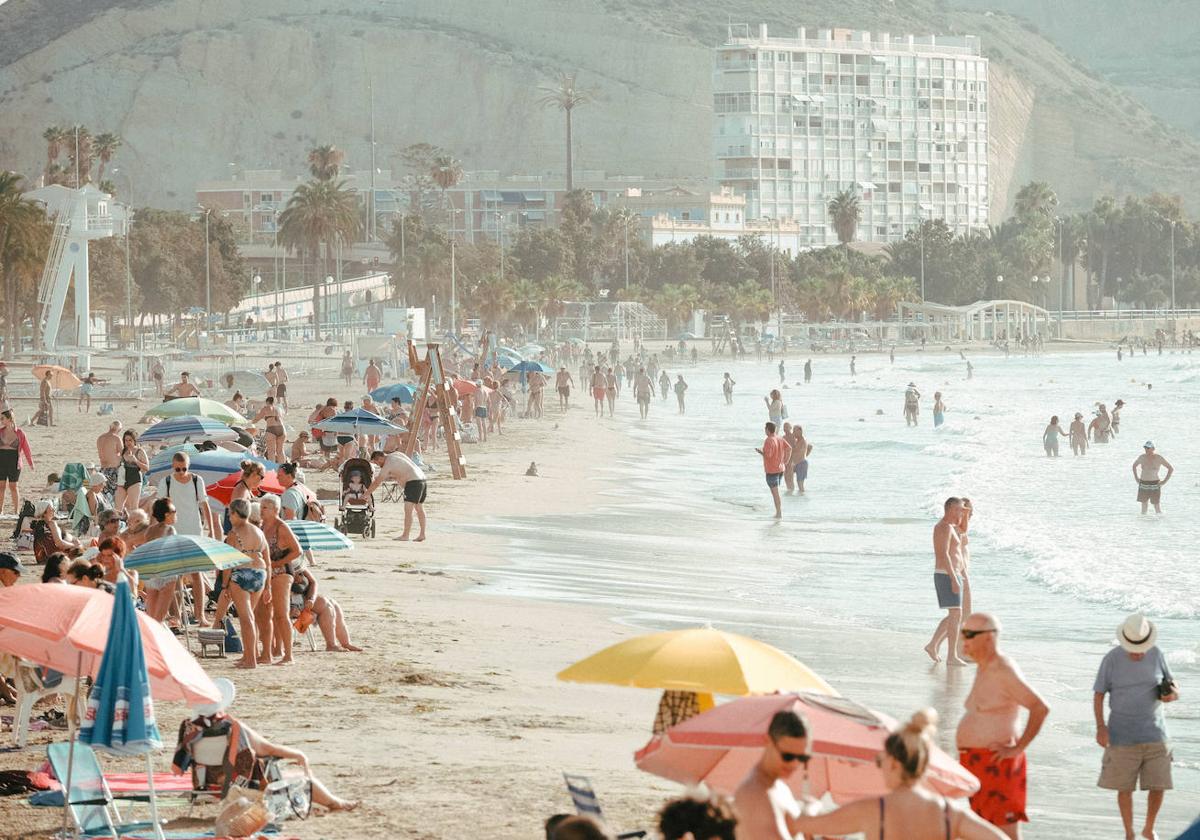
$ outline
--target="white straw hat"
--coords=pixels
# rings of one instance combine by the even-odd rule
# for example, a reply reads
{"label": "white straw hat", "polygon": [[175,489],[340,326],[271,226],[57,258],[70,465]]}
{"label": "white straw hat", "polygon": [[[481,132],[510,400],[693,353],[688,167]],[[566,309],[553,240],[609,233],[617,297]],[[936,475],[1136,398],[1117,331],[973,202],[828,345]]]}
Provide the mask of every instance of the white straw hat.
{"label": "white straw hat", "polygon": [[1142,613],[1136,613],[1129,616],[1117,629],[1117,639],[1121,647],[1131,653],[1144,653],[1156,645],[1157,629],[1154,623],[1145,618]]}
{"label": "white straw hat", "polygon": [[193,705],[191,710],[198,716],[209,717],[220,713],[229,708],[236,696],[236,688],[228,678],[220,677],[213,681],[222,696],[219,702],[207,704]]}

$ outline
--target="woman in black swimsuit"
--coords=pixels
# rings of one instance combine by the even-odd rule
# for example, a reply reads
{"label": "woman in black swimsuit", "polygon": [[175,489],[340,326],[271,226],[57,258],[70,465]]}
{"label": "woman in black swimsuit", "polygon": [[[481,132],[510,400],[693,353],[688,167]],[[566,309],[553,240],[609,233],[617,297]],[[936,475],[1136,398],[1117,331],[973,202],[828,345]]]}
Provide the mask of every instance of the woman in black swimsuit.
{"label": "woman in black swimsuit", "polygon": [[888,837],[909,840],[1007,840],[1006,835],[968,810],[955,807],[920,783],[925,775],[932,750],[937,713],[931,708],[916,713],[908,723],[891,734],[885,742],[884,749],[876,758],[883,782],[890,792],[876,799],[864,798],[821,816],[791,818],[787,821],[789,829],[808,835],[843,835],[862,834],[869,840],[884,840]]}
{"label": "woman in black swimsuit", "polygon": [[19,458],[24,454],[30,466],[32,466],[28,445],[23,434],[16,426],[11,410],[3,410],[0,414],[0,511],[3,510],[4,495],[6,489],[10,491],[14,513],[19,515],[18,483],[21,471]]}
{"label": "woman in black swimsuit", "polygon": [[264,405],[253,418],[252,422],[256,423],[261,420],[265,421],[267,457],[277,462],[283,462],[283,449],[286,439],[286,433],[283,423],[281,410],[275,405],[275,396],[267,396]]}
{"label": "woman in black swimsuit", "polygon": [[121,468],[114,501],[115,509],[123,513],[139,509],[141,488],[145,473],[149,471],[149,461],[147,453],[137,442],[136,434],[131,430],[126,430],[122,436]]}

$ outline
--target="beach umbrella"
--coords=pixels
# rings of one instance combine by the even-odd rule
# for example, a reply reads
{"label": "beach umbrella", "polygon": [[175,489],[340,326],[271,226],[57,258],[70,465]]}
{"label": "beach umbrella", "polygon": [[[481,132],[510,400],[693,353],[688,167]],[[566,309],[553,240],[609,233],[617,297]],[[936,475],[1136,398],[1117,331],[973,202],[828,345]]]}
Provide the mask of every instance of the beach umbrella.
{"label": "beach umbrella", "polygon": [[241,369],[228,371],[219,376],[219,382],[221,386],[229,390],[254,391],[266,391],[271,386],[264,374],[254,371]]}
{"label": "beach umbrella", "polygon": [[307,551],[332,551],[352,549],[355,545],[348,537],[332,527],[324,523],[310,520],[284,520],[284,524],[293,532],[301,549]]}
{"label": "beach umbrella", "polygon": [[454,389],[460,397],[468,394],[472,394],[480,387],[472,381],[467,379],[457,378],[451,384]]}
{"label": "beach umbrella", "polygon": [[[0,588],[0,650],[61,672],[68,676],[96,676],[106,643],[115,602],[112,596],[101,590],[51,583]],[[138,611],[138,626],[152,691],[159,700],[180,700],[192,705],[216,702],[221,698],[220,691],[180,641],[160,622]]]}
{"label": "beach umbrella", "polygon": [[203,536],[177,534],[158,538],[137,547],[125,557],[124,564],[127,569],[137,571],[143,578],[172,578],[189,574],[223,570],[233,568],[249,562],[248,557],[228,544]]}
{"label": "beach umbrella", "polygon": [[[163,837],[158,815],[150,753],[163,747],[162,740],[155,719],[147,669],[136,615],[128,582],[122,575],[117,585],[105,649],[88,701],[86,714],[78,734],[80,741],[98,749],[124,756],[145,755],[151,812],[156,837]],[[69,810],[74,744],[72,739],[68,760],[68,776],[64,789],[64,807]]]}
{"label": "beach umbrella", "polygon": [[248,420],[235,410],[218,401],[202,397],[186,397],[173,399],[159,404],[148,410],[145,416],[164,418],[176,418],[189,415],[208,418],[227,424],[245,425]]}
{"label": "beach umbrella", "polygon": [[80,387],[83,382],[71,371],[64,367],[56,365],[34,365],[31,370],[34,376],[39,382],[43,380],[47,372],[51,372],[50,382],[52,387],[57,390],[70,390]]}
{"label": "beach umbrella", "polygon": [[176,451],[186,451],[189,455],[190,465],[189,470],[202,477],[207,484],[217,483],[232,473],[240,472],[242,460],[251,460],[262,464],[266,470],[275,470],[278,464],[263,457],[244,452],[236,452],[224,449],[197,451],[193,445],[189,444],[180,447],[169,447],[156,454],[150,461],[150,468],[147,474],[149,481],[153,484],[173,469],[172,459]]}
{"label": "beach umbrella", "polygon": [[528,343],[519,349],[519,353],[524,356],[535,356],[544,353],[546,349],[541,345],[532,343]]}
{"label": "beach umbrella", "polygon": [[419,387],[403,383],[396,383],[378,388],[370,393],[371,398],[378,403],[385,404],[389,402],[395,397],[399,397],[402,403],[413,403]]}
{"label": "beach umbrella", "polygon": [[538,372],[546,374],[551,374],[555,372],[553,368],[539,361],[533,360],[524,360],[508,369],[507,373],[517,373]]}
{"label": "beach umbrella", "polygon": [[[240,471],[229,474],[216,483],[207,487],[207,494],[227,507],[231,500],[233,490],[242,478]],[[267,470],[259,486],[260,493],[269,493],[280,495],[286,490],[279,482],[276,471]]]}
{"label": "beach umbrella", "polygon": [[829,695],[838,694],[827,682],[798,660],[777,648],[751,638],[710,628],[690,628],[640,636],[612,645],[558,673],[559,680],[734,695],[761,694],[779,691],[806,690]]}
{"label": "beach umbrella", "polygon": [[1200,840],[1200,818],[1198,818],[1185,832],[1177,837],[1176,840]]}
{"label": "beach umbrella", "polygon": [[523,355],[521,351],[499,344],[495,350],[495,353],[517,358],[520,359]]}
{"label": "beach umbrella", "polygon": [[379,416],[359,408],[350,411],[338,414],[315,425],[318,430],[337,432],[348,434],[387,435],[408,431],[404,428],[393,424]]}
{"label": "beach umbrella", "polygon": [[239,434],[223,423],[206,417],[187,415],[163,420],[148,428],[138,436],[139,442],[168,441],[180,441],[184,442],[200,440],[227,441],[237,440]]}
{"label": "beach umbrella", "polygon": [[[715,707],[670,728],[654,738],[634,756],[641,770],[688,785],[704,783],[717,792],[731,795],[757,763],[768,742],[767,728],[776,712],[791,710],[802,714],[809,723],[808,753],[812,756],[805,771],[795,773],[786,781],[798,796],[822,797],[827,791],[839,803],[888,793],[875,759],[897,722],[844,698],[802,693],[790,693],[741,698]],[[946,797],[970,796],[979,790],[979,780],[938,747],[933,748],[924,783]]]}

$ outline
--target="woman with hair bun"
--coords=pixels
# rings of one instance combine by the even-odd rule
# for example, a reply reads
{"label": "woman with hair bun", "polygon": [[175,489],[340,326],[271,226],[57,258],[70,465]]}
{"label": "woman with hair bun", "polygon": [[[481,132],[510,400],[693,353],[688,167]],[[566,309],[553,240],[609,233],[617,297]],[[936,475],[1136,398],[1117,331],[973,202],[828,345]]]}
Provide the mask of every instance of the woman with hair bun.
{"label": "woman with hair bun", "polygon": [[882,797],[859,800],[829,813],[818,816],[794,818],[788,825],[807,835],[848,835],[861,833],[869,840],[1005,840],[1007,836],[968,810],[952,806],[943,798],[920,783],[925,774],[933,747],[933,738],[938,717],[935,710],[929,708],[916,712],[909,722],[888,736],[882,752],[875,758],[889,793]]}

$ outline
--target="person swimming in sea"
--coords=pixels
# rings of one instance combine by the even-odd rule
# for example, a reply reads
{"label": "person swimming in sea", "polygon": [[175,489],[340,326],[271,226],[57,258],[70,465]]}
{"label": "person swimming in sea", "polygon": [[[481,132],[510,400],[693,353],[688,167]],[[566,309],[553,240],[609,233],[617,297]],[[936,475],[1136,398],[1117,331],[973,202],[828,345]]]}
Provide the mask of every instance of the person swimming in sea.
{"label": "person swimming in sea", "polygon": [[1071,447],[1074,455],[1079,456],[1085,455],[1088,447],[1088,435],[1087,430],[1083,422],[1083,414],[1078,412],[1074,415],[1074,419],[1069,428],[1069,438]]}
{"label": "person swimming in sea", "polygon": [[941,391],[934,392],[934,404],[932,409],[934,428],[938,427],[944,423],[944,414],[946,407],[943,401]]}
{"label": "person swimming in sea", "polygon": [[1060,425],[1058,416],[1052,416],[1049,423],[1043,434],[1043,444],[1047,457],[1059,457],[1059,437],[1070,437],[1067,433],[1063,431]]}

